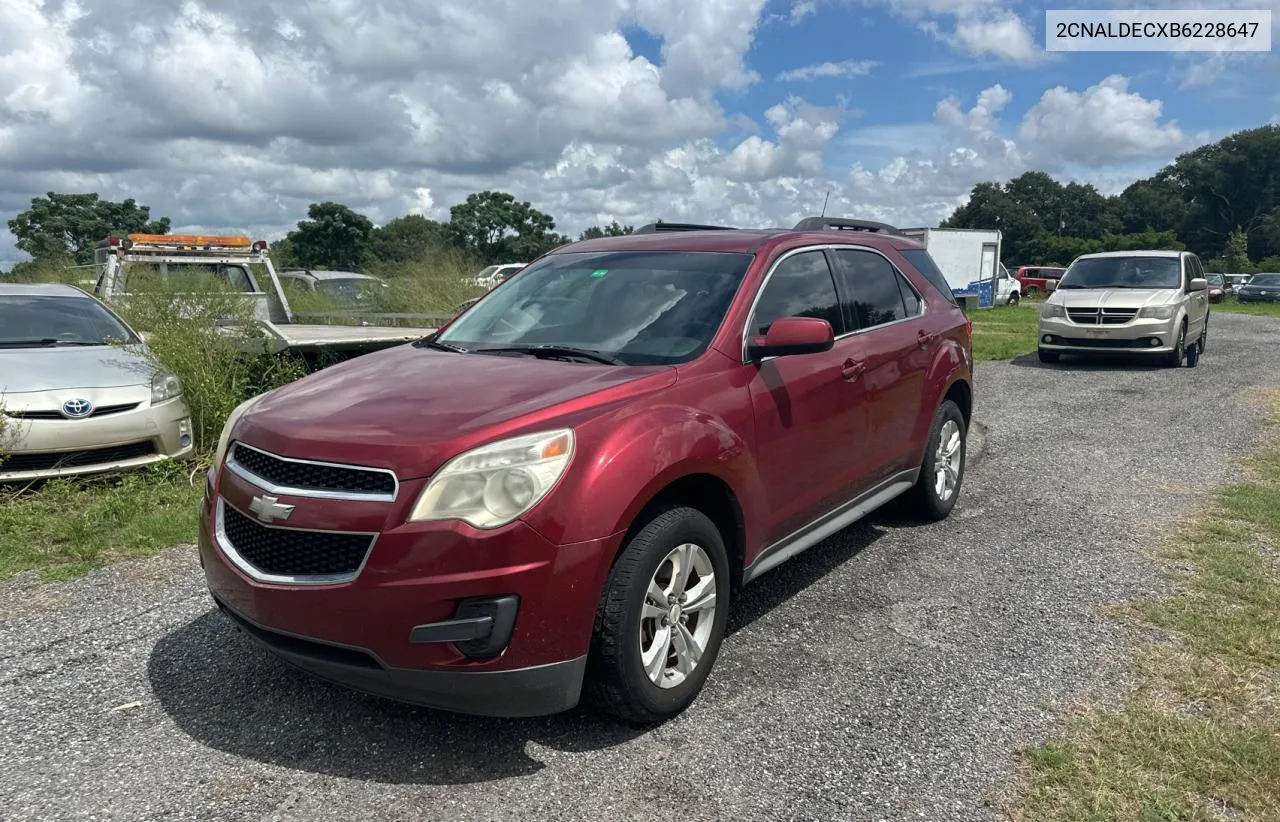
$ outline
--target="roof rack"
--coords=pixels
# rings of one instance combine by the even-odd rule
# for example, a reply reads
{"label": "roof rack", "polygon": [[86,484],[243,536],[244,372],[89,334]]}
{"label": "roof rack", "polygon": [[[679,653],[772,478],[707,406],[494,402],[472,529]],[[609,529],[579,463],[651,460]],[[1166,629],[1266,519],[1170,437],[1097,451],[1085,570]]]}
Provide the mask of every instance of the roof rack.
{"label": "roof rack", "polygon": [[699,231],[722,230],[737,230],[737,227],[725,226],[706,225],[683,223],[670,223],[659,220],[657,222],[645,225],[636,230],[634,234],[646,234],[671,231]]}
{"label": "roof rack", "polygon": [[888,224],[874,221],[840,218],[811,217],[800,220],[795,226],[793,230],[802,231],[847,230],[863,231],[904,236],[901,230]]}

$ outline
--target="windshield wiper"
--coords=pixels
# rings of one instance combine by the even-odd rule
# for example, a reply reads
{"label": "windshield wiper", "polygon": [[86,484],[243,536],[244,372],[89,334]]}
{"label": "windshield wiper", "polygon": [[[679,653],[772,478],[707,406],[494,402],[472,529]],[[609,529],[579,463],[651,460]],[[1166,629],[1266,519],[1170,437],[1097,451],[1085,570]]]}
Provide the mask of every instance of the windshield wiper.
{"label": "windshield wiper", "polygon": [[565,358],[576,357],[603,364],[618,365],[626,364],[616,357],[598,351],[558,345],[545,345],[513,346],[475,349],[475,353],[495,354],[510,353],[521,353],[535,356],[560,357]]}
{"label": "windshield wiper", "polygon": [[65,340],[57,338],[33,338],[29,339],[9,340],[0,340],[0,348],[56,347],[61,346],[99,346],[107,344],[101,341],[79,340]]}
{"label": "windshield wiper", "polygon": [[432,337],[427,337],[413,344],[437,350],[454,353],[466,353],[467,349],[447,343],[440,342]]}

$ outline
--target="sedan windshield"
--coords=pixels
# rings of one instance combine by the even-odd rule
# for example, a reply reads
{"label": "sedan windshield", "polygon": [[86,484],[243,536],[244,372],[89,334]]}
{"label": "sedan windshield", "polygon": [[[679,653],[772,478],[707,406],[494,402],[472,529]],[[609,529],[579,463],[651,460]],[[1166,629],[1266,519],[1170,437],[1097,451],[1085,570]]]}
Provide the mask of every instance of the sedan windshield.
{"label": "sedan windshield", "polygon": [[1209,285],[1216,286],[1220,286],[1224,284],[1224,279],[1222,274],[1207,273],[1206,276],[1206,280]]}
{"label": "sedan windshield", "polygon": [[317,282],[316,290],[331,297],[334,301],[346,305],[357,305],[369,303],[376,303],[384,299],[389,286],[377,280],[357,278],[321,280]]}
{"label": "sedan windshield", "polygon": [[1268,273],[1266,274],[1259,274],[1255,275],[1248,281],[1248,285],[1266,287],[1280,287],[1280,274],[1274,274]]}
{"label": "sedan windshield", "polygon": [[2,295],[0,299],[0,347],[8,348],[65,345],[100,345],[137,342],[136,337],[95,299],[87,297],[41,295]]}
{"label": "sedan windshield", "polygon": [[1059,283],[1058,289],[1094,289],[1105,288],[1126,289],[1176,289],[1182,287],[1181,260],[1177,257],[1158,257],[1127,256],[1123,257],[1103,257],[1079,259],[1069,267]]}
{"label": "sedan windshield", "polygon": [[686,361],[706,350],[720,325],[753,257],[747,253],[663,252],[574,252],[550,255],[499,286],[437,337],[435,342],[472,351],[483,349],[519,349],[515,353],[537,356],[539,351],[556,352],[572,359],[571,349],[625,364],[672,364]]}

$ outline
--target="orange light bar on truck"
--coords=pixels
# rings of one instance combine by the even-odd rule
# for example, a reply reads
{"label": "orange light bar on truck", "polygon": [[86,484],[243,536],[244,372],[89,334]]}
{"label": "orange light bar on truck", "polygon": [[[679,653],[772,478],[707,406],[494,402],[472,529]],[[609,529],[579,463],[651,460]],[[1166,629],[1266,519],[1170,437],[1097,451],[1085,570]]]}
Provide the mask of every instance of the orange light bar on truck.
{"label": "orange light bar on truck", "polygon": [[129,234],[128,238],[131,243],[138,244],[197,246],[211,246],[248,248],[252,245],[250,239],[244,236],[222,235],[164,235],[142,234]]}

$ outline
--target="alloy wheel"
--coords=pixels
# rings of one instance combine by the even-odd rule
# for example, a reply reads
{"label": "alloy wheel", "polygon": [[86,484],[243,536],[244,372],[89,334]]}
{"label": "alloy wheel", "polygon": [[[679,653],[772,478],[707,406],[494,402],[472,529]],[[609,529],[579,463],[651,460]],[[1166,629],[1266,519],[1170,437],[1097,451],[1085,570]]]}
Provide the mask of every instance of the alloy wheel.
{"label": "alloy wheel", "polygon": [[663,688],[673,688],[684,682],[696,669],[708,645],[715,621],[717,588],[713,562],[704,548],[692,543],[683,543],[671,551],[658,566],[649,583],[645,596],[640,625],[640,643],[641,663],[651,682]]}
{"label": "alloy wheel", "polygon": [[934,490],[939,500],[945,502],[951,497],[959,483],[962,455],[961,451],[962,439],[959,426],[954,420],[947,419],[940,430],[937,448],[934,455]]}

